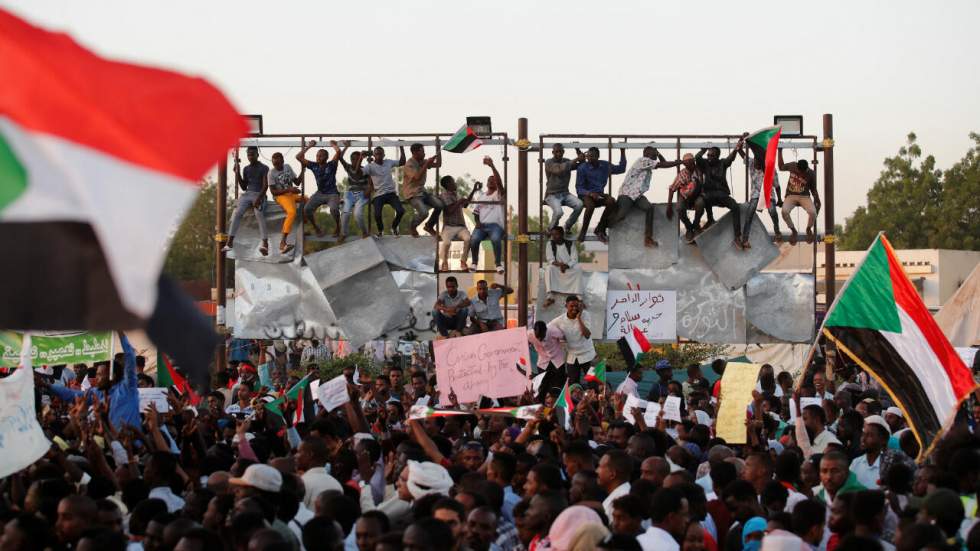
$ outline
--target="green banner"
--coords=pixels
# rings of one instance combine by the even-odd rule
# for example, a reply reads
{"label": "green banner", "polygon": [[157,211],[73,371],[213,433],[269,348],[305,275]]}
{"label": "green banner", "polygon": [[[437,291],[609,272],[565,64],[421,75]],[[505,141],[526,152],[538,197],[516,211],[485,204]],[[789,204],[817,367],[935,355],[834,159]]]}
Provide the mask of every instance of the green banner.
{"label": "green banner", "polygon": [[[32,366],[86,363],[91,365],[93,362],[109,360],[112,340],[112,332],[99,332],[95,333],[83,332],[69,332],[56,334],[40,334],[32,333]],[[15,367],[19,365],[23,337],[22,333],[11,331],[0,331],[0,367]]]}

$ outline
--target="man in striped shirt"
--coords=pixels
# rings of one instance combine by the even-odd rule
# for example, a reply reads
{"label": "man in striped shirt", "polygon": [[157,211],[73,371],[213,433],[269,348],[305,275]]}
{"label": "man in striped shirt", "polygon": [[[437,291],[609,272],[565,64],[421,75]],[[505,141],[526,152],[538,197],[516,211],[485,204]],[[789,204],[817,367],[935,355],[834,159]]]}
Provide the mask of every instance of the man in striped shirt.
{"label": "man in striped shirt", "polygon": [[301,365],[316,364],[318,365],[324,362],[329,361],[332,357],[332,351],[329,345],[321,342],[316,339],[311,339],[310,345],[303,349],[301,360]]}

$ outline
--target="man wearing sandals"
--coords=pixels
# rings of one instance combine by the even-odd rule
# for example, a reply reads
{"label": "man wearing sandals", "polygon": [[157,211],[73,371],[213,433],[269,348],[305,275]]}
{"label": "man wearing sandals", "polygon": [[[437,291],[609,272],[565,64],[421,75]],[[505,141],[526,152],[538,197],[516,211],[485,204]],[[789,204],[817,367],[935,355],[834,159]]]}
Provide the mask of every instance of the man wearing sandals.
{"label": "man wearing sandals", "polygon": [[821,207],[821,203],[817,189],[815,172],[810,169],[806,160],[800,160],[795,163],[784,163],[781,149],[779,149],[778,170],[790,173],[783,202],[782,213],[783,218],[790,230],[789,243],[796,245],[798,233],[791,217],[792,210],[797,207],[803,208],[807,214],[806,239],[807,243],[813,243],[815,234],[816,216]]}
{"label": "man wearing sandals", "polygon": [[285,164],[283,155],[278,152],[273,154],[272,159],[273,168],[268,171],[268,186],[275,200],[285,211],[285,217],[282,229],[282,237],[279,247],[280,253],[284,254],[293,249],[295,245],[286,242],[295,220],[297,211],[297,204],[302,204],[307,200],[298,187],[293,187],[301,184],[305,168],[301,169],[300,177],[296,175],[291,166]]}
{"label": "man wearing sandals", "polygon": [[230,224],[228,241],[222,252],[232,251],[235,236],[242,218],[247,210],[254,210],[261,238],[261,245],[258,251],[264,256],[268,255],[268,241],[263,209],[268,183],[267,178],[269,167],[258,160],[258,147],[251,146],[246,149],[246,154],[249,164],[241,171],[240,162],[236,152],[233,169],[235,177],[235,182],[244,192],[238,197],[238,203]]}
{"label": "man wearing sandals", "polygon": [[332,140],[329,142],[334,151],[334,157],[328,161],[328,154],[326,150],[320,148],[316,154],[316,162],[311,162],[305,158],[306,151],[317,144],[315,140],[310,140],[295,157],[302,165],[313,173],[316,181],[317,190],[311,197],[304,209],[304,218],[309,220],[312,224],[317,236],[321,237],[325,234],[322,229],[317,226],[315,218],[316,210],[323,205],[327,205],[335,224],[334,237],[340,237],[340,195],[336,183],[336,175],[339,159],[342,153],[336,141]]}

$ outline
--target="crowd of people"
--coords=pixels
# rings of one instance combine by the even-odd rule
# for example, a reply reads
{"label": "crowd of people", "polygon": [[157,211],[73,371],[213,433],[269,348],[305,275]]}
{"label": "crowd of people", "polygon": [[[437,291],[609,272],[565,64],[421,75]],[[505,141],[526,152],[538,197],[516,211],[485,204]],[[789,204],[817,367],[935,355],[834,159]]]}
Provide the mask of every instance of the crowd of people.
{"label": "crowd of people", "polygon": [[[264,343],[232,350],[237,357],[206,394],[170,391],[168,410],[132,408],[132,388],[154,384],[126,340],[113,361],[75,368],[81,376],[63,384],[37,374],[38,418],[53,445],[46,457],[2,481],[0,550],[82,549],[147,551],[400,550],[695,550],[814,549],[837,551],[979,549],[980,531],[975,522],[980,461],[980,404],[966,404],[949,431],[918,464],[920,446],[903,413],[872,380],[826,351],[796,385],[791,374],[764,365],[745,417],[746,443],[728,443],[715,435],[720,385],[726,363],[719,358],[705,374],[699,366],[656,365],[657,380],[646,391],[642,365],[633,362],[624,381],[612,388],[603,377],[585,376],[596,354],[572,299],[564,317],[528,330],[541,375],[538,390],[492,404],[463,404],[439,387],[430,363],[385,363],[381,370],[345,369],[349,402],[330,411],[316,405],[307,416],[295,415],[305,405],[300,398],[274,402],[329,354],[325,343],[289,344],[286,381],[263,382],[256,373]],[[631,397],[656,401],[680,397],[681,422],[647,418],[638,408],[625,408]],[[503,411],[518,405],[540,406],[521,416]],[[500,405],[499,414],[477,414],[473,408]]]}

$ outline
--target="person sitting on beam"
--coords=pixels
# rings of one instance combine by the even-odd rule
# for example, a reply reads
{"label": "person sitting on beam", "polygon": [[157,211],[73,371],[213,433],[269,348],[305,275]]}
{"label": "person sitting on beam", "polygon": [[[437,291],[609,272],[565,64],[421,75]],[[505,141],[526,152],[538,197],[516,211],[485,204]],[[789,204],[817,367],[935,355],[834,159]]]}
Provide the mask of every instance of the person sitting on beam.
{"label": "person sitting on beam", "polygon": [[382,237],[384,231],[383,214],[383,208],[386,204],[392,207],[396,213],[391,226],[393,235],[399,235],[399,225],[405,211],[399,199],[392,175],[393,168],[406,165],[404,147],[399,147],[400,159],[397,161],[393,159],[385,159],[385,153],[383,147],[375,147],[367,165],[364,169],[365,173],[369,176],[374,194],[372,201],[374,216],[377,228],[377,237]]}
{"label": "person sitting on beam", "polygon": [[644,195],[649,189],[653,170],[659,168],[671,168],[680,165],[681,161],[666,161],[655,147],[648,146],[643,149],[643,155],[632,164],[627,172],[614,207],[606,209],[602,216],[606,221],[605,225],[600,220],[600,226],[616,226],[626,218],[632,208],[636,208],[645,213],[645,222],[644,245],[648,247],[655,247],[659,244],[653,237],[653,222],[654,210],[653,206]]}
{"label": "person sitting on beam", "polygon": [[284,254],[293,249],[295,245],[287,243],[288,237],[296,218],[297,204],[303,204],[308,200],[297,186],[301,184],[306,167],[301,168],[300,176],[296,175],[290,165],[284,163],[284,157],[279,151],[272,155],[273,168],[268,171],[268,185],[275,201],[284,209],[285,217],[282,228],[282,236],[279,247],[280,253]]}
{"label": "person sitting on beam", "polygon": [[[686,230],[685,239],[688,243],[692,243],[701,228],[693,225],[686,211],[691,210],[698,212],[704,210],[704,202],[701,196],[702,175],[697,168],[692,154],[686,152],[681,161],[681,167],[669,189],[667,211],[666,213],[668,220],[672,219],[674,208],[674,194],[677,194],[676,206],[681,220]],[[713,212],[707,209],[707,226],[714,224]]]}
{"label": "person sitting on beam", "polygon": [[310,221],[318,237],[322,237],[324,233],[322,229],[318,227],[315,217],[316,211],[321,205],[327,205],[335,223],[334,237],[340,237],[340,195],[336,183],[336,175],[339,157],[343,154],[335,140],[329,142],[334,150],[334,156],[328,161],[328,152],[324,149],[317,150],[315,163],[304,158],[307,150],[317,144],[316,140],[310,140],[295,157],[303,167],[309,169],[314,175],[316,181],[317,189],[304,208],[304,218]]}
{"label": "person sitting on beam", "polygon": [[249,164],[241,171],[240,162],[236,148],[233,170],[236,184],[240,187],[243,192],[238,198],[238,202],[230,223],[228,240],[221,252],[227,252],[233,249],[234,240],[237,230],[246,211],[253,210],[257,221],[261,239],[261,244],[259,251],[262,256],[268,256],[268,244],[267,233],[264,216],[264,204],[268,183],[267,176],[269,171],[268,166],[258,161],[258,148],[250,145],[246,150],[246,154]]}
{"label": "person sitting on beam", "polygon": [[[341,234],[338,243],[342,243],[347,236],[350,217],[353,212],[356,223],[361,232],[361,237],[366,238],[369,234],[364,212],[370,196],[370,179],[362,165],[362,161],[369,156],[368,152],[355,151],[351,153],[349,164],[342,155],[339,160],[348,176],[348,185],[345,193],[341,217]],[[349,141],[344,143],[345,149],[351,145]]]}
{"label": "person sitting on beam", "polygon": [[796,245],[798,233],[791,217],[792,210],[797,207],[803,208],[807,214],[806,239],[807,243],[814,243],[816,224],[816,215],[822,206],[817,189],[815,172],[810,169],[807,161],[801,159],[794,163],[784,163],[781,147],[779,151],[778,164],[779,170],[790,173],[782,208],[782,216],[791,232],[789,239],[790,244]]}
{"label": "person sitting on beam", "polygon": [[506,192],[503,188],[503,182],[491,158],[485,156],[483,161],[492,171],[492,175],[487,179],[486,190],[477,197],[477,204],[472,211],[475,218],[476,225],[470,241],[471,263],[469,267],[470,271],[476,271],[478,267],[479,252],[483,240],[489,238],[492,244],[495,263],[497,273],[504,273],[501,250],[505,224],[504,215],[504,210],[501,204]]}
{"label": "person sitting on beam", "polygon": [[[705,209],[709,209],[715,206],[725,207],[731,212],[733,221],[734,241],[735,247],[742,250],[741,230],[742,232],[740,206],[731,195],[726,176],[726,171],[731,165],[739,149],[743,147],[744,141],[740,138],[736,146],[726,158],[720,159],[720,151],[718,147],[703,148],[695,155],[695,163],[703,175],[702,195]],[[699,227],[701,217],[704,209],[696,212],[694,225]]]}
{"label": "person sitting on beam", "polygon": [[[415,143],[410,146],[410,157],[404,165],[402,188],[402,199],[408,202],[413,208],[415,213],[410,225],[410,234],[414,237],[420,237],[416,227],[425,220],[424,230],[438,239],[439,235],[434,227],[444,206],[441,200],[435,195],[429,193],[425,188],[427,172],[430,168],[441,168],[442,160],[440,151],[437,147],[436,155],[426,158],[424,147],[421,143]],[[434,208],[430,217],[429,213],[429,207]]]}
{"label": "person sitting on beam", "polygon": [[570,233],[584,206],[583,202],[568,190],[571,172],[577,169],[580,164],[585,161],[585,156],[581,153],[574,159],[564,159],[564,146],[560,143],[553,146],[552,151],[553,157],[545,161],[545,173],[547,178],[544,201],[552,211],[550,229],[558,226],[563,214],[562,206],[573,208],[571,214],[564,225],[565,234]]}
{"label": "person sitting on beam", "polygon": [[[585,205],[585,213],[582,227],[579,234],[578,240],[583,242],[595,208],[610,207],[615,204],[615,200],[604,191],[610,175],[623,174],[626,169],[626,158],[625,149],[621,149],[621,158],[617,166],[599,159],[599,148],[590,146],[586,154],[586,162],[579,165],[577,171],[576,192]],[[603,243],[608,240],[606,235],[604,220],[600,221],[594,233]],[[582,153],[576,150],[578,154]]]}

